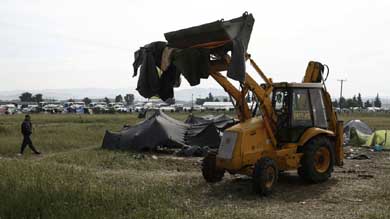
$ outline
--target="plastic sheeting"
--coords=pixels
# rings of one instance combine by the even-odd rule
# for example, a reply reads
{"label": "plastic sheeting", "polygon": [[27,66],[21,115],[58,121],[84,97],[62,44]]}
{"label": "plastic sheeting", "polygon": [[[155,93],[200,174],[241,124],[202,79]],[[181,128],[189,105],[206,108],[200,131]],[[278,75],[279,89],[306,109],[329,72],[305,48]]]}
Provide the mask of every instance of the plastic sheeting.
{"label": "plastic sheeting", "polygon": [[[346,123],[345,122],[344,128],[345,140],[345,144],[352,144],[350,143],[356,144],[357,142],[355,141],[360,141],[363,139],[361,138],[367,139],[367,135],[368,136],[372,134],[372,130],[371,129],[367,124],[360,120],[351,120]],[[352,142],[350,141],[353,140]]]}
{"label": "plastic sheeting", "polygon": [[367,146],[371,146],[380,145],[386,150],[390,150],[390,130],[377,130],[379,131],[375,131],[368,139],[366,143]]}
{"label": "plastic sheeting", "polygon": [[190,114],[185,121],[186,124],[198,125],[207,124],[214,124],[219,130],[223,130],[237,123],[239,121],[237,121],[232,117],[229,116],[225,114],[215,116],[211,115],[201,116],[196,116],[192,114]]}
{"label": "plastic sheeting", "polygon": [[220,134],[220,130],[226,122],[225,120],[220,120],[221,123],[217,126],[212,121],[207,123],[197,124],[187,124],[172,118],[160,111],[157,111],[145,120],[133,126],[123,128],[120,132],[114,132],[106,131],[103,141],[102,147],[109,149],[124,149],[147,150],[155,149],[159,146],[170,148],[181,148],[185,146],[194,146],[214,148],[218,147],[221,139]]}

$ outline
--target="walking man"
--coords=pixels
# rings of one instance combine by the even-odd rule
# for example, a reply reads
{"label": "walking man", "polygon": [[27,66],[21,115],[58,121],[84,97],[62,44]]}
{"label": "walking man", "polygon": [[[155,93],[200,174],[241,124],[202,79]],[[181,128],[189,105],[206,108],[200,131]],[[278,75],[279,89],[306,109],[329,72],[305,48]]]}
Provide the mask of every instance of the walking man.
{"label": "walking man", "polygon": [[21,131],[23,135],[23,141],[21,147],[20,153],[19,154],[20,156],[23,155],[24,150],[26,147],[28,145],[32,151],[36,154],[40,154],[40,152],[35,149],[31,140],[30,136],[32,133],[32,125],[30,115],[26,115],[24,120],[21,126]]}

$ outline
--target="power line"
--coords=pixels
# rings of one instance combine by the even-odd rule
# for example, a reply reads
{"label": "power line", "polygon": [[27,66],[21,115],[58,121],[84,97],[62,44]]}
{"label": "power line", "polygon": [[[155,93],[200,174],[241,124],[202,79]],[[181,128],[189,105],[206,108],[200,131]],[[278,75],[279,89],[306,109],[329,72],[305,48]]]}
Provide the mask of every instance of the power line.
{"label": "power line", "polygon": [[346,79],[338,79],[336,80],[340,82],[340,90],[339,105],[340,110],[341,108],[341,101],[343,89],[343,83],[347,81]]}

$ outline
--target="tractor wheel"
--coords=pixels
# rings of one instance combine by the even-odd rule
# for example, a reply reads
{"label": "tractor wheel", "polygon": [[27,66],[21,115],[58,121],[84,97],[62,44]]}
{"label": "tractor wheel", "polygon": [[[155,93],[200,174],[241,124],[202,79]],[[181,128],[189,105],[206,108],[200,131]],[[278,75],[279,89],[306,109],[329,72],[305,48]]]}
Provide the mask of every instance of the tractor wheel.
{"label": "tractor wheel", "polygon": [[215,183],[221,181],[224,175],[225,171],[216,168],[216,152],[209,152],[203,160],[202,165],[202,174],[205,180],[210,183]]}
{"label": "tractor wheel", "polygon": [[253,188],[255,192],[261,195],[267,196],[267,195],[271,194],[272,191],[278,179],[278,174],[279,172],[275,161],[269,158],[265,157],[263,157],[257,161],[254,168],[253,179]]}
{"label": "tractor wheel", "polygon": [[312,139],[304,145],[302,149],[303,155],[301,159],[301,167],[298,168],[298,175],[307,181],[315,183],[327,181],[333,171],[335,159],[334,146],[331,140],[324,136],[320,136]]}

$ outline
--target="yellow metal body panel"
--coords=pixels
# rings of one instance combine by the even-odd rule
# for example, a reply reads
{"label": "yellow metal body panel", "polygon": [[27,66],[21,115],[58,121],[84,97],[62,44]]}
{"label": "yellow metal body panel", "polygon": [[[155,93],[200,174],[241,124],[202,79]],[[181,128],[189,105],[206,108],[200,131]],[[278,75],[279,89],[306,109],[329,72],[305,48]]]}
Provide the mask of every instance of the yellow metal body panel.
{"label": "yellow metal body panel", "polygon": [[256,117],[248,120],[242,123],[240,123],[226,130],[230,132],[234,132],[238,133],[235,145],[233,150],[232,159],[224,159],[217,157],[216,164],[218,169],[225,169],[232,173],[238,173],[251,175],[253,166],[261,157],[270,157],[276,161],[280,170],[284,170],[295,169],[299,167],[302,154],[296,153],[297,151],[298,144],[287,144],[280,148],[276,148],[274,147],[270,138],[267,133],[263,119]]}
{"label": "yellow metal body panel", "polygon": [[238,133],[235,145],[233,150],[232,159],[224,159],[217,157],[216,164],[218,169],[225,169],[232,173],[237,173],[251,175],[253,166],[261,157],[268,157],[274,159],[277,163],[279,170],[292,170],[297,169],[300,165],[300,160],[303,154],[301,153],[297,153],[297,148],[304,145],[308,141],[314,137],[322,134],[330,136],[335,136],[335,133],[331,131],[318,128],[310,128],[303,134],[298,143],[288,143],[279,148],[274,147],[269,136],[264,126],[264,121],[260,118],[255,117],[248,120],[246,122],[240,123],[226,130],[230,132],[234,132]]}
{"label": "yellow metal body panel", "polygon": [[335,133],[329,130],[321,129],[322,128],[317,128],[313,127],[315,128],[310,128],[306,130],[302,136],[300,138],[298,144],[300,146],[304,145],[305,143],[314,137],[318,135],[323,134],[330,136],[335,136]]}
{"label": "yellow metal body panel", "polygon": [[321,81],[321,76],[322,78],[321,71],[323,70],[323,66],[321,63],[313,61],[310,61],[307,67],[305,75],[303,81],[304,83],[319,82]]}
{"label": "yellow metal body panel", "polygon": [[236,172],[244,168],[242,167],[253,165],[259,158],[264,151],[273,151],[274,149],[265,129],[264,124],[261,118],[255,117],[235,125],[225,131],[235,132],[238,134],[237,137],[233,152],[232,159],[228,160],[226,159],[222,159],[217,157],[217,167],[219,168],[228,170],[232,172]]}

